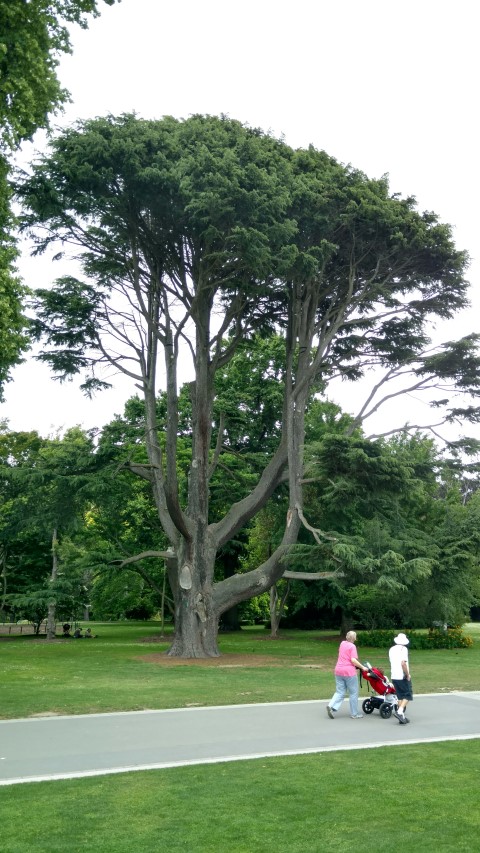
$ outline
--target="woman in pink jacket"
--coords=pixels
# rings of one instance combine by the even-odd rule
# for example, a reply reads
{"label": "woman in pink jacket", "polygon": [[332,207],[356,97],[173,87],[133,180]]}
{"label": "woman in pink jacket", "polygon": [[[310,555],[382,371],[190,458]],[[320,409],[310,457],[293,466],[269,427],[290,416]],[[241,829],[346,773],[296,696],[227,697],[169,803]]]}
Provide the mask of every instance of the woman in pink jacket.
{"label": "woman in pink jacket", "polygon": [[336,690],[327,707],[327,712],[330,719],[335,719],[335,712],[339,710],[345,696],[348,692],[350,707],[350,714],[353,719],[358,719],[363,717],[358,708],[358,702],[359,686],[357,670],[368,671],[367,667],[363,666],[358,659],[358,655],[355,643],[358,635],[353,631],[349,631],[344,641],[340,644],[337,663],[334,671],[335,675]]}

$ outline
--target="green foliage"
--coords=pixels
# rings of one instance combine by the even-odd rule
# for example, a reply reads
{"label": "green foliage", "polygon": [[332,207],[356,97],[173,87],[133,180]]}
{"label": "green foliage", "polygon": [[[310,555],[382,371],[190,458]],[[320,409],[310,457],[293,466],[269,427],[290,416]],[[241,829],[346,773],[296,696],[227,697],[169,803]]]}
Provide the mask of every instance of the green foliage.
{"label": "green foliage", "polygon": [[[15,266],[17,255],[15,241],[12,236],[16,225],[10,206],[11,198],[8,153],[23,141],[31,139],[38,128],[48,128],[50,115],[60,109],[68,98],[68,92],[62,88],[56,74],[60,56],[71,51],[70,37],[67,25],[74,23],[86,28],[88,15],[98,16],[98,0],[0,0],[0,278],[0,402],[3,398],[4,385],[9,379],[11,368],[22,361],[22,354],[29,347],[28,322],[23,313],[23,307],[28,291],[19,280]],[[115,0],[102,0],[112,6]]]}
{"label": "green foliage", "polygon": [[16,272],[15,265],[18,253],[13,239],[10,235],[10,231],[14,229],[14,220],[10,210],[10,191],[7,180],[8,172],[8,163],[0,151],[0,401],[2,401],[4,385],[8,380],[11,367],[22,361],[22,354],[28,347],[27,330],[27,321],[22,312],[22,305],[27,294],[27,290],[22,284]]}
{"label": "green foliage", "polygon": [[27,292],[14,272],[14,261],[15,253],[13,249],[0,246],[0,403],[4,398],[4,385],[9,381],[11,368],[23,361],[23,353],[28,349],[27,320],[23,315],[21,306]]}
{"label": "green foliage", "polygon": [[133,571],[119,571],[109,567],[95,577],[92,587],[90,599],[92,606],[92,614],[95,619],[106,620],[116,620],[128,618],[137,619],[141,618],[146,619],[150,618],[158,611],[160,602],[158,598],[140,575]]}
{"label": "green foliage", "polygon": [[373,629],[390,625],[396,616],[397,610],[397,594],[392,590],[379,590],[375,585],[363,584],[358,584],[346,590],[345,599],[345,604],[355,623],[369,629]]}
{"label": "green foliage", "polygon": [[263,624],[267,624],[270,618],[269,601],[269,593],[263,593],[262,595],[254,597],[244,602],[239,605],[239,617],[241,624],[246,625]]}
{"label": "green foliage", "polygon": [[[337,609],[337,625],[342,613],[362,628],[385,628],[393,624],[407,624],[420,627],[437,620],[454,624],[465,619],[471,606],[478,600],[480,589],[478,495],[464,503],[455,483],[443,479],[450,470],[430,439],[417,435],[396,437],[386,441],[369,441],[358,435],[347,436],[348,423],[337,420],[338,433],[330,432],[335,423],[330,421],[328,428],[320,421],[313,443],[306,445],[307,483],[305,490],[305,509],[309,522],[320,528],[320,542],[313,544],[303,535],[303,541],[291,549],[287,567],[299,571],[326,571],[338,573],[331,580],[293,583],[289,602],[290,613],[305,614],[305,625],[324,624],[323,608]],[[312,608],[317,610],[319,622],[315,623]]]}
{"label": "green foliage", "polygon": [[253,463],[258,470],[275,450],[280,436],[283,398],[283,383],[285,379],[285,343],[279,334],[262,337],[256,335],[239,345],[234,356],[226,366],[216,372],[214,412],[217,425],[222,414],[224,421],[224,444],[235,453],[242,453],[242,458]]}
{"label": "green foliage", "polygon": [[[426,521],[432,513],[432,504],[435,487],[436,458],[432,442],[418,437],[376,441],[369,441],[358,435],[348,435],[345,431],[349,424],[338,419],[335,433],[317,433],[316,440],[306,447],[308,484],[305,489],[305,505],[309,522],[320,529],[320,541],[313,545],[307,540],[292,549],[288,563],[296,571],[337,571],[337,578],[321,583],[326,601],[328,585],[335,588],[336,606],[341,606],[358,618],[391,619],[394,613],[389,608],[396,597],[421,579],[430,575],[438,550],[426,529]],[[302,607],[307,604],[309,595],[319,596],[310,583],[302,598]],[[375,608],[375,598],[383,600]]]}
{"label": "green foliage", "polygon": [[36,633],[38,634],[41,623],[47,617],[49,598],[48,591],[44,589],[39,590],[32,590],[21,595],[10,595],[6,596],[6,604],[13,612],[17,620],[27,620],[33,623]]}
{"label": "green foliage", "polygon": [[59,577],[55,580],[46,579],[40,587],[35,588],[30,585],[25,593],[11,594],[6,596],[6,604],[11,612],[15,614],[16,619],[27,619],[35,624],[37,632],[41,622],[47,618],[49,604],[55,603],[56,607],[55,614],[57,620],[79,618],[83,617],[85,593],[80,579],[60,573]]}
{"label": "green foliage", "polygon": [[[23,140],[30,139],[37,129],[47,127],[50,113],[61,107],[68,98],[68,93],[60,85],[56,72],[61,54],[72,52],[67,24],[75,23],[86,29],[88,15],[98,16],[98,0],[0,0],[0,19],[2,23],[0,34],[0,146],[15,147]],[[108,5],[113,5],[116,0],[102,0]]]}
{"label": "green foliage", "polygon": [[[3,557],[3,569],[6,599],[11,607],[32,606],[27,599],[33,595],[43,607],[53,600],[70,615],[85,602],[84,578],[72,569],[70,536],[74,536],[83,525],[83,514],[92,497],[94,474],[94,458],[92,438],[77,427],[67,431],[63,438],[43,439],[36,433],[18,433],[0,430],[0,547]],[[58,563],[58,578],[52,581],[52,538],[55,530],[60,541],[56,548]]]}
{"label": "green foliage", "polygon": [[[470,648],[474,645],[472,638],[464,634],[460,626],[444,630],[437,628],[432,628],[426,633],[408,632],[409,648],[413,650],[424,649],[441,649]],[[378,629],[374,630],[357,632],[357,640],[359,645],[388,649],[392,646],[396,631]]]}

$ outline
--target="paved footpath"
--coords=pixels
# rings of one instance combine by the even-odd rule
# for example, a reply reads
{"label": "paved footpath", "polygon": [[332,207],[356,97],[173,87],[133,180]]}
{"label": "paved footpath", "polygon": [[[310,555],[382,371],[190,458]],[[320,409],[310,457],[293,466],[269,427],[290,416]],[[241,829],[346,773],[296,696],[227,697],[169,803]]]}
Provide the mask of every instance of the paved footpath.
{"label": "paved footpath", "polygon": [[326,715],[326,701],[312,701],[165,710],[6,720],[0,720],[0,785],[108,774],[113,773],[255,758],[439,741],[480,738],[480,692],[455,692],[446,694],[418,694],[409,709],[410,724],[401,726],[395,718],[383,720],[377,711],[358,720],[350,719],[347,699],[334,721]]}

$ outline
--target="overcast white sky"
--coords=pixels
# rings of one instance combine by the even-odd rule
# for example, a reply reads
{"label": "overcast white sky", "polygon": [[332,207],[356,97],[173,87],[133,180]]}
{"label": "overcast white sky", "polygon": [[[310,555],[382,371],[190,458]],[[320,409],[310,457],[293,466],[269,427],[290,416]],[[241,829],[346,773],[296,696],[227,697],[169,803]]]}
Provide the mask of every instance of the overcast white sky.
{"label": "overcast white sky", "polygon": [[[468,251],[472,259],[470,271],[472,309],[441,330],[444,340],[477,330],[480,305],[480,275],[477,210],[480,193],[478,158],[479,6],[471,0],[362,0],[229,0],[123,0],[119,6],[103,7],[101,18],[91,21],[88,31],[72,30],[73,55],[61,60],[60,81],[71,92],[72,102],[57,123],[62,125],[81,118],[132,111],[147,119],[168,115],[185,118],[194,113],[223,114],[283,136],[294,147],[313,145],[377,178],[389,172],[391,191],[417,197],[420,210],[433,210],[453,226],[458,247]],[[50,378],[48,370],[30,359],[13,373],[0,414],[14,430],[37,429],[43,436],[75,424],[100,427],[123,409],[123,403],[136,390],[126,380],[114,379],[115,388],[88,402],[74,383],[61,385]],[[25,252],[19,267],[29,287],[44,286],[66,271],[46,260],[31,260]],[[383,415],[383,428],[420,417],[411,400]],[[353,411],[360,398],[351,384],[337,399],[348,410]]]}

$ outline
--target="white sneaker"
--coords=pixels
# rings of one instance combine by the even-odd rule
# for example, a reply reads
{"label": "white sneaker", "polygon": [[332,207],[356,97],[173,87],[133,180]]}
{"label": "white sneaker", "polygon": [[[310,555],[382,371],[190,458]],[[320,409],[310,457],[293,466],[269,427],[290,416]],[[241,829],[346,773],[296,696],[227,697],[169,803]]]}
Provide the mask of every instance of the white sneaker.
{"label": "white sneaker", "polygon": [[363,718],[363,714],[359,713],[355,715],[351,715],[351,717],[352,719],[356,719]]}

